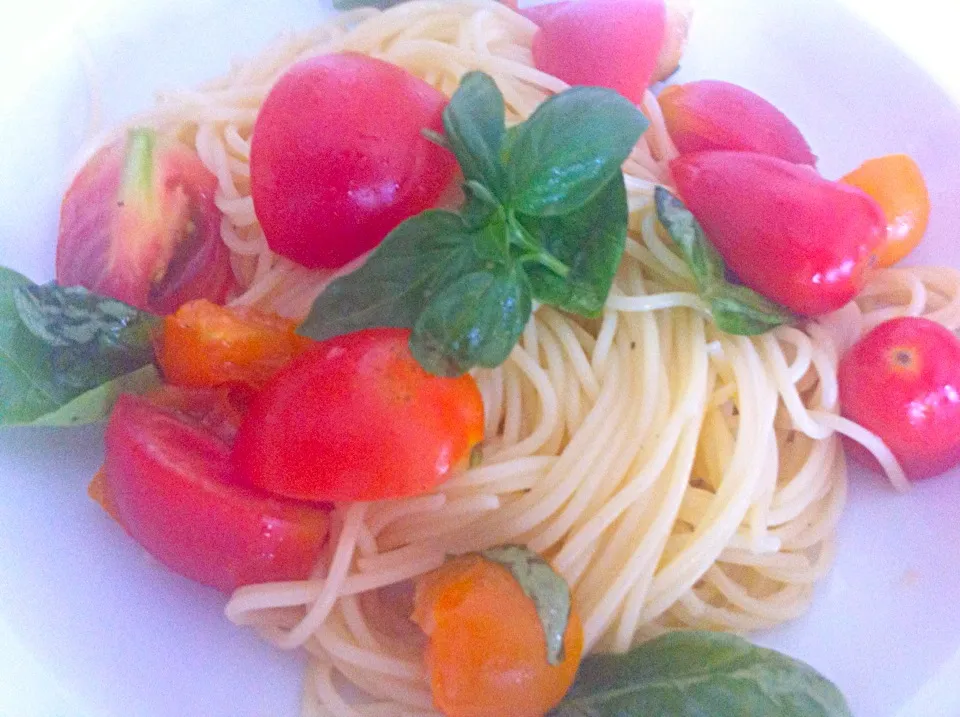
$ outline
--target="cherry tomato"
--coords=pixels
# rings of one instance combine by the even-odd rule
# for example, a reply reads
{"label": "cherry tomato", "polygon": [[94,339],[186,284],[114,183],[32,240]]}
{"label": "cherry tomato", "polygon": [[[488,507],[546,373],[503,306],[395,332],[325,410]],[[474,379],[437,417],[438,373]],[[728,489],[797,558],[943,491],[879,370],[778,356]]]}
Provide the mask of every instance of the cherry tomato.
{"label": "cherry tomato", "polygon": [[666,14],[664,0],[582,0],[578,2],[561,2],[529,8],[523,13],[539,26],[532,45],[534,63],[537,68],[557,77],[571,85],[587,85],[607,87],[615,90],[631,101],[639,103],[655,72],[664,45]]}
{"label": "cherry tomato", "polygon": [[875,261],[875,253],[885,237],[885,221],[878,205],[859,189],[823,179],[814,169],[756,153],[716,151],[681,156],[670,164],[679,194],[730,268],[745,285],[801,315],[816,316],[838,309],[854,298],[862,288]]}
{"label": "cherry tomato", "polygon": [[442,113],[447,101],[443,94],[396,65],[364,55],[345,53],[314,57],[295,64],[276,83],[262,105],[254,129],[251,152],[251,178],[254,207],[270,247],[278,253],[311,268],[341,266],[375,247],[399,222],[430,207],[449,183],[457,166],[452,153],[426,140],[420,132],[425,128],[442,131]]}
{"label": "cherry tomato", "polygon": [[99,150],[80,171],[65,194],[61,207],[55,278],[62,285],[78,285],[158,314],[170,313],[184,302],[201,297],[222,303],[231,284],[228,250],[220,238],[221,213],[213,201],[218,181],[192,150],[173,139],[156,135],[151,129],[132,130],[127,138]]}
{"label": "cherry tomato", "polygon": [[[878,435],[895,455],[909,479],[918,479],[936,475],[960,464],[960,340],[951,332],[939,324],[924,318],[906,317],[887,321],[870,331],[846,353],[840,362],[838,376],[842,411],[844,415]],[[869,464],[876,463],[860,445],[851,443],[849,447],[856,456]]]}
{"label": "cherry tomato", "polygon": [[469,375],[451,379],[430,375],[413,359],[408,346],[409,329],[371,329],[322,341],[279,371],[254,400],[239,430],[233,454],[238,473],[247,484],[290,498],[337,501],[396,498],[424,493],[450,477],[456,468],[468,462],[472,450],[483,437],[483,403],[475,382]]}
{"label": "cherry tomato", "polygon": [[125,530],[155,558],[186,578],[229,592],[242,585],[308,577],[322,550],[328,531],[328,512],[324,509],[288,501],[236,485],[231,474],[229,445],[181,414],[158,406],[142,397],[121,395],[110,417],[105,434],[106,456],[101,485],[89,489],[116,517]]}
{"label": "cherry tomato", "polygon": [[903,154],[896,154],[868,160],[857,169],[843,177],[841,181],[861,189],[877,201],[884,213],[887,223],[886,240],[878,254],[879,266],[889,267],[901,260],[919,244],[926,230],[930,212],[929,194],[921,171],[913,159]]}
{"label": "cherry tomato", "polygon": [[564,658],[557,666],[547,663],[545,637],[533,602],[506,568],[478,555],[457,557],[421,579],[417,586],[413,619],[428,636],[426,663],[435,704],[448,717],[541,717],[560,702],[574,681],[583,648],[583,631],[579,617],[572,611],[564,639]]}
{"label": "cherry tomato", "polygon": [[754,152],[765,154],[798,164],[814,165],[816,160],[799,129],[773,105],[751,91],[731,83],[713,80],[702,80],[665,88],[658,97],[668,132],[681,154],[715,150],[732,150]]}
{"label": "cherry tomato", "polygon": [[234,383],[244,383],[256,388],[261,386],[280,368],[312,345],[313,341],[295,333],[296,325],[294,321],[246,307],[223,307],[204,300],[198,300],[184,305],[165,319],[162,336],[157,347],[157,359],[166,381],[175,385],[205,387]]}

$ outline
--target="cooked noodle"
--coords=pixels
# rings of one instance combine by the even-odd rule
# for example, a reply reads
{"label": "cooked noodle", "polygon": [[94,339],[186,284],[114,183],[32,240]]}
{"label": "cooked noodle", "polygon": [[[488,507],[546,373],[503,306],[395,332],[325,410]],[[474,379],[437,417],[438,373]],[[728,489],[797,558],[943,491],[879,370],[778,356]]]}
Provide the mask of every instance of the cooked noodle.
{"label": "cooked noodle", "polygon": [[[629,197],[631,234],[604,316],[592,322],[540,306],[506,364],[476,373],[487,413],[484,463],[448,481],[435,494],[405,500],[336,506],[333,540],[314,580],[241,587],[226,606],[231,621],[253,626],[282,648],[304,646],[312,656],[305,686],[304,715],[436,715],[421,660],[422,640],[405,620],[409,581],[441,564],[446,555],[517,541],[545,554],[570,584],[584,625],[587,650],[621,650],[670,628],[689,627],[744,631],[766,628],[801,615],[832,560],[834,530],[846,496],[846,471],[840,433],[866,445],[899,489],[906,481],[892,454],[877,437],[838,415],[837,365],[839,355],[865,330],[894,315],[926,315],[955,330],[960,324],[960,273],[950,269],[895,269],[881,272],[855,303],[821,320],[751,338],[729,336],[715,330],[684,263],[658,232],[651,200],[655,183],[670,183],[664,164],[676,154],[650,92],[642,107],[653,123],[624,167]],[[262,306],[300,317],[334,274],[305,269],[271,253],[256,220],[248,181],[250,138],[258,107],[281,71],[303,57],[342,50],[360,51],[399,64],[451,95],[464,71],[481,69],[494,77],[506,98],[509,123],[521,121],[550,93],[563,90],[564,83],[533,68],[530,54],[534,24],[492,0],[413,1],[384,12],[364,10],[341,14],[310,33],[285,37],[253,61],[237,64],[227,76],[196,91],[165,95],[151,114],[134,119],[194,143],[203,161],[219,177],[218,205],[224,213],[222,231],[241,290],[233,302]],[[370,703],[355,707],[342,692],[347,682]]]}

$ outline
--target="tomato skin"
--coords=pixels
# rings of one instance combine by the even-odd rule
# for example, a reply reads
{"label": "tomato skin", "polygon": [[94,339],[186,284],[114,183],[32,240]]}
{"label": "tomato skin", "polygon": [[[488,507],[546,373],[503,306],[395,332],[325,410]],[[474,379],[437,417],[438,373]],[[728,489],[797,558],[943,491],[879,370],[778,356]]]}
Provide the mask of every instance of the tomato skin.
{"label": "tomato skin", "polygon": [[823,179],[814,169],[765,155],[743,152],[717,151],[680,156],[670,164],[678,192],[720,254],[742,283],[800,315],[817,316],[840,308],[859,294],[875,262],[875,253],[885,237],[886,223],[878,204],[857,188]]}
{"label": "tomato skin", "polygon": [[453,379],[431,376],[415,362],[408,347],[409,329],[370,329],[322,341],[282,369],[254,399],[238,433],[233,455],[237,473],[247,484],[287,497],[318,501],[377,500],[422,494],[450,477],[455,469],[468,461],[472,449],[483,437],[483,404],[474,379],[468,375]]}
{"label": "tomato skin", "polygon": [[573,683],[583,650],[583,629],[577,613],[573,609],[564,637],[564,659],[553,667],[546,660],[546,641],[534,604],[506,568],[476,555],[466,555],[454,559],[420,579],[417,586],[413,619],[428,636],[426,663],[435,704],[448,717],[541,717],[560,702]]}
{"label": "tomato skin", "polygon": [[218,179],[204,166],[194,151],[171,138],[157,136],[152,130],[133,130],[126,140],[120,140],[99,150],[76,176],[62,200],[56,260],[56,279],[62,285],[79,285],[154,313],[168,314],[185,302],[199,297],[222,303],[232,283],[228,251],[220,237],[221,214],[214,201]]}
{"label": "tomato skin", "polygon": [[255,211],[272,250],[309,268],[337,268],[375,247],[399,222],[432,206],[452,178],[457,164],[452,153],[426,140],[420,133],[425,127],[442,133],[442,112],[448,102],[442,93],[398,66],[364,55],[345,53],[310,58],[294,65],[277,81],[261,107],[254,129],[251,151],[251,182]]}
{"label": "tomato skin", "polygon": [[702,80],[665,88],[658,97],[667,129],[680,154],[717,150],[747,151],[770,155],[797,164],[815,165],[816,160],[800,131],[788,118],[773,105],[755,93],[732,83],[713,80]]}
{"label": "tomato skin", "polygon": [[868,160],[855,170],[844,176],[840,181],[858,187],[872,197],[881,206],[887,221],[886,240],[880,250],[878,257],[880,266],[887,267],[894,265],[910,253],[920,242],[926,230],[930,213],[929,195],[921,170],[914,160],[905,154],[895,154]]}
{"label": "tomato skin", "polygon": [[[908,477],[913,480],[935,476],[960,464],[960,339],[941,325],[924,318],[904,317],[884,322],[863,336],[842,358],[838,373],[841,407],[844,415],[878,435],[894,453]],[[875,465],[874,459],[859,445],[851,443],[848,448],[868,465]]]}
{"label": "tomato skin", "polygon": [[131,394],[119,398],[107,425],[105,437],[106,455],[101,486],[91,486],[91,493],[113,513],[125,530],[158,560],[185,577],[227,592],[243,585],[279,580],[306,579],[319,558],[329,527],[328,510],[287,501],[234,484],[231,472],[229,444],[178,414]]}
{"label": "tomato skin", "polygon": [[312,340],[295,334],[296,322],[247,307],[223,307],[204,300],[197,300],[186,304],[165,318],[162,335],[157,347],[156,356],[166,381],[179,386],[210,387],[233,383],[241,383],[258,389],[280,368],[312,345]]}
{"label": "tomato skin", "polygon": [[539,26],[532,47],[535,67],[573,85],[601,86],[616,90],[634,103],[640,103],[657,67],[665,38],[666,12],[664,0],[582,0],[578,2],[561,2],[529,8],[523,13]]}

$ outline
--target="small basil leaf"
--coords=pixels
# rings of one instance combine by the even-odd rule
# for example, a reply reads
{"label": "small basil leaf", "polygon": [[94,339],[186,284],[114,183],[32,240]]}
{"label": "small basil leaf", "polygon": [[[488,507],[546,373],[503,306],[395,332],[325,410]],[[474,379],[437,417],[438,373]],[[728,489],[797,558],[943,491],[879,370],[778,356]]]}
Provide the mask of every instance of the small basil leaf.
{"label": "small basil leaf", "polygon": [[503,97],[494,80],[484,72],[472,71],[463,76],[457,89],[443,113],[443,123],[447,141],[457,158],[465,178],[485,185],[494,196],[503,202],[505,186],[505,173],[500,157],[501,147],[505,132],[505,109]]}
{"label": "small basil leaf", "polygon": [[565,214],[583,205],[602,188],[621,166],[649,124],[637,107],[613,90],[595,87],[574,87],[552,97],[541,104],[510,141],[507,170],[510,194],[509,203],[516,210],[530,215],[553,216]]}
{"label": "small basil leaf", "polygon": [[508,569],[528,597],[533,601],[544,632],[547,649],[547,659],[549,664],[556,665],[564,660],[564,636],[569,620],[571,609],[571,596],[568,584],[541,556],[523,546],[508,545],[485,550],[480,553],[485,559],[498,563]]}
{"label": "small basil leaf", "polygon": [[71,390],[85,391],[151,363],[155,355],[151,335],[160,322],[159,317],[137,309],[117,300],[96,294],[82,287],[63,287],[51,284],[22,286],[14,292],[14,302],[21,322],[37,338],[48,346],[55,372],[54,379]]}
{"label": "small basil leaf", "polygon": [[406,220],[389,234],[360,268],[332,282],[314,302],[307,318],[299,328],[298,333],[319,340],[374,327],[397,327],[412,328],[431,297],[438,291],[455,279],[478,268],[481,261],[474,251],[475,238],[468,230],[460,216],[452,212],[440,210],[429,210]]}
{"label": "small basil leaf", "polygon": [[747,287],[729,282],[726,278],[726,268],[722,258],[705,234],[693,215],[680,200],[663,187],[659,186],[655,190],[655,201],[658,219],[667,230],[691,271],[700,293],[709,303],[715,324],[724,332],[736,335],[758,335],[778,326],[794,321],[795,317],[784,307],[770,300]]}
{"label": "small basil leaf", "polygon": [[789,323],[794,320],[794,316],[781,306],[744,286],[727,284],[705,295],[710,305],[714,321],[719,329],[729,334],[749,336],[762,334],[778,326]]}
{"label": "small basil leaf", "polygon": [[96,422],[108,417],[113,405],[122,393],[143,393],[162,384],[156,367],[152,364],[107,382],[81,394],[53,412],[43,415],[30,423],[36,426],[61,427],[77,426]]}
{"label": "small basil leaf", "polygon": [[467,228],[472,231],[482,228],[498,218],[502,221],[504,213],[502,206],[486,186],[474,180],[470,180],[464,183],[462,187],[464,194],[465,200],[460,212],[463,221]]}
{"label": "small basil leaf", "polygon": [[9,269],[0,268],[0,425],[75,425],[99,420],[106,416],[118,391],[139,381],[127,372],[139,369],[153,359],[149,330],[158,318],[83,290],[67,290],[54,286],[37,287],[25,277]]}
{"label": "small basil leaf", "polygon": [[678,717],[851,717],[851,712],[843,696],[833,684],[807,665],[774,651],[757,647],[734,635],[705,632],[674,632],[644,644],[623,655],[591,655],[581,663],[575,683],[559,706],[550,713],[550,717],[645,717],[649,715]]}
{"label": "small basil leaf", "polygon": [[534,297],[540,301],[573,313],[593,317],[601,313],[623,254],[627,234],[628,210],[626,190],[622,173],[617,172],[597,195],[580,208],[561,217],[525,217],[521,219],[528,232],[539,240],[544,250],[570,268],[565,278],[541,264],[529,264],[527,271]]}
{"label": "small basil leaf", "polygon": [[518,269],[501,266],[492,271],[480,271],[468,274],[453,282],[432,298],[415,324],[410,343],[413,356],[427,371],[440,376],[459,376],[476,366],[495,367],[503,363],[518,340],[531,314],[532,304],[528,282]]}

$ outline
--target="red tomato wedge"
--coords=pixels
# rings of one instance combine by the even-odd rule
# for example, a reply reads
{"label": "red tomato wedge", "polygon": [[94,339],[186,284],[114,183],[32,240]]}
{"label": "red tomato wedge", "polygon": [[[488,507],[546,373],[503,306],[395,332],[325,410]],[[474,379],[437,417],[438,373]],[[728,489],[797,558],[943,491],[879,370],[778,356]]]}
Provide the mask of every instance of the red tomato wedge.
{"label": "red tomato wedge", "polygon": [[367,329],[321,342],[280,370],[254,399],[238,431],[233,457],[238,475],[249,485],[292,498],[323,501],[376,500],[423,494],[451,476],[457,467],[464,466],[483,435],[483,403],[473,377],[443,378],[429,374],[415,361],[408,347],[409,329]]}
{"label": "red tomato wedge", "polygon": [[681,154],[715,150],[730,150],[747,151],[770,155],[793,163],[813,165],[817,162],[800,130],[773,105],[755,93],[732,83],[713,80],[702,80],[665,88],[658,97],[668,132]]}
{"label": "red tomato wedge", "polygon": [[822,178],[814,169],[765,155],[743,152],[715,151],[681,156],[670,164],[678,192],[728,266],[745,285],[801,315],[817,316],[840,308],[856,296],[866,282],[886,233],[886,221],[878,204],[857,188]]}
{"label": "red tomato wedge", "polygon": [[[960,463],[960,340],[944,326],[923,318],[905,317],[888,321],[871,330],[843,356],[838,373],[842,414],[878,435],[893,452],[909,478],[914,480],[938,475]],[[868,465],[875,465],[876,461],[861,445],[852,442],[847,445],[853,454]]]}
{"label": "red tomato wedge", "polygon": [[214,201],[218,181],[193,150],[172,139],[156,135],[151,129],[132,130],[127,138],[103,148],[86,163],[67,191],[62,202],[56,261],[56,281],[63,286],[78,285],[155,313],[168,314],[190,299],[204,298],[222,303],[231,284],[229,254],[220,237],[221,214]]}
{"label": "red tomato wedge", "polygon": [[119,398],[108,423],[105,437],[106,455],[101,484],[90,491],[112,512],[126,531],[155,558],[183,576],[226,592],[243,585],[272,581],[307,578],[320,555],[329,528],[328,511],[319,507],[298,504],[233,484],[229,444],[174,411],[160,407],[141,397],[126,395]]}
{"label": "red tomato wedge", "polygon": [[539,26],[532,45],[535,67],[557,77],[572,85],[602,86],[614,89],[633,102],[639,103],[656,70],[665,38],[666,12],[664,0],[583,0],[579,2],[562,2],[529,8],[523,13]]}
{"label": "red tomato wedge", "polygon": [[420,132],[427,128],[442,132],[442,112],[448,101],[443,94],[399,66],[364,55],[345,53],[314,57],[295,64],[277,81],[261,107],[254,129],[251,151],[251,182],[255,211],[272,250],[309,268],[338,268],[375,247],[398,223],[432,206],[452,179],[457,164],[452,153],[426,140]]}

